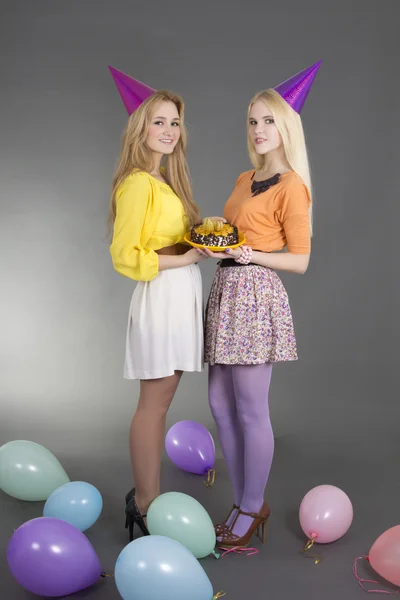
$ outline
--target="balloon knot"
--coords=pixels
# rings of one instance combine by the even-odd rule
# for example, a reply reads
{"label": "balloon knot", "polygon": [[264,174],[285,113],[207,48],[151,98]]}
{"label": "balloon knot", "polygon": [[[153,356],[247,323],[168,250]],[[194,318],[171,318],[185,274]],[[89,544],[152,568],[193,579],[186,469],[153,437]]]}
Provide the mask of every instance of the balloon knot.
{"label": "balloon knot", "polygon": [[[300,552],[304,555],[314,546],[316,534],[312,534],[312,536],[307,542],[305,546]],[[314,560],[314,562],[317,566],[321,561],[321,557],[317,555],[309,555],[305,558],[310,558]]]}

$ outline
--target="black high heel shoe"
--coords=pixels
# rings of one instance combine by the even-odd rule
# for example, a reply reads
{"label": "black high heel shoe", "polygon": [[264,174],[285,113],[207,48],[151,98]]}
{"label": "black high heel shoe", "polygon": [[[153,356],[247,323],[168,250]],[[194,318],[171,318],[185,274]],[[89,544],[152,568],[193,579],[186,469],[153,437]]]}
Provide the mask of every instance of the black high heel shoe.
{"label": "black high heel shoe", "polygon": [[144,519],[147,515],[146,514],[142,515],[136,503],[134,495],[133,496],[126,506],[125,510],[126,518],[125,528],[129,529],[129,541],[131,542],[133,539],[133,535],[134,525],[136,524],[140,529],[145,536],[150,534],[144,521]]}
{"label": "black high heel shoe", "polygon": [[136,488],[134,487],[126,494],[125,499],[126,506],[128,504],[130,500],[134,497],[136,492]]}
{"label": "black high heel shoe", "polygon": [[[126,495],[125,497],[125,501],[126,505],[129,503],[131,499],[135,497],[136,489],[134,486]],[[126,517],[125,526],[125,528],[128,528],[128,517]]]}

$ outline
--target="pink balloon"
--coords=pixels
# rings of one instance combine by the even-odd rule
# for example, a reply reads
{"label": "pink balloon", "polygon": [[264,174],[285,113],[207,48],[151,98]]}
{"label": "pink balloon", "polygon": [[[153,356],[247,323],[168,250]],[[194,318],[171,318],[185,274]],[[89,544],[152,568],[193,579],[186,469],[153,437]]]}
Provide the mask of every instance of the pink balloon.
{"label": "pink balloon", "polygon": [[375,541],[370,550],[369,557],[369,561],[373,569],[384,578],[395,585],[400,587],[400,524],[387,530]]}
{"label": "pink balloon", "polygon": [[309,538],[315,537],[316,542],[321,543],[329,543],[335,541],[340,538],[348,531],[353,519],[353,509],[352,504],[349,498],[340,488],[330,485],[321,485],[310,490],[302,500],[299,513],[301,526],[306,536]]}

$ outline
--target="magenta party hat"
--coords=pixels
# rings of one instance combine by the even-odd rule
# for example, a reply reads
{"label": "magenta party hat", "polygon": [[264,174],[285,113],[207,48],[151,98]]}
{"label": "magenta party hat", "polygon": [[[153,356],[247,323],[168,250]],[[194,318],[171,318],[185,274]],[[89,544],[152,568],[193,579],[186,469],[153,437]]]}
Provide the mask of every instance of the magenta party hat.
{"label": "magenta party hat", "polygon": [[280,94],[283,98],[299,115],[309,93],[322,61],[318,61],[318,62],[301,71],[277,86],[272,88]]}
{"label": "magenta party hat", "polygon": [[150,96],[156,92],[156,90],[137,80],[110,66],[108,66],[123,102],[130,116],[149,96]]}

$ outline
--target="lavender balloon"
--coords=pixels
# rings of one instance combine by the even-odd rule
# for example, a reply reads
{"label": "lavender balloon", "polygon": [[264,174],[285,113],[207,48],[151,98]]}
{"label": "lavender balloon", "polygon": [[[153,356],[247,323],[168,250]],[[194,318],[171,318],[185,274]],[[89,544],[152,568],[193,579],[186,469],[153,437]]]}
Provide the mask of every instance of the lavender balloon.
{"label": "lavender balloon", "polygon": [[197,422],[188,420],[184,420],[177,423],[170,428],[167,434],[165,443],[166,451],[170,459],[180,468],[189,472],[201,475],[205,474],[214,467],[215,459],[215,448],[214,441],[209,431],[201,424]]}
{"label": "lavender balloon", "polygon": [[83,533],[72,525],[59,519],[44,517],[40,517],[26,522],[15,531],[9,542],[7,550],[7,558],[10,569],[14,577],[26,590],[43,597],[56,597],[71,594],[93,585],[101,576],[101,567],[97,555],[89,541]]}

